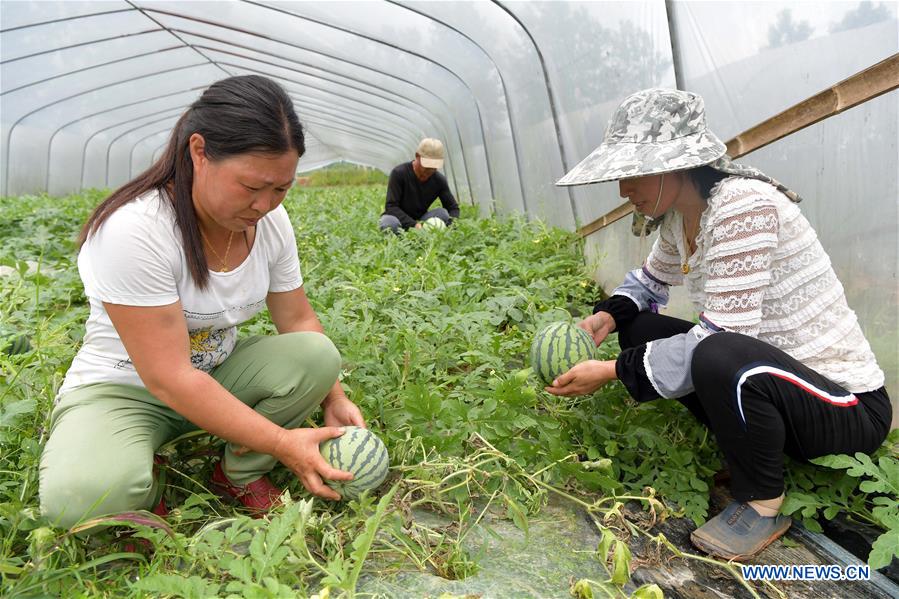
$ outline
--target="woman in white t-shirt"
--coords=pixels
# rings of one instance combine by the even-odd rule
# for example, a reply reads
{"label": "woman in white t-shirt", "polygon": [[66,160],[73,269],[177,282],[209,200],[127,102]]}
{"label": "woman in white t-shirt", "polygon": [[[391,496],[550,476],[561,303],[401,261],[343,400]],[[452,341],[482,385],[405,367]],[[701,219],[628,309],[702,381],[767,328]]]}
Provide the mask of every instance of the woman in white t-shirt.
{"label": "woman in white t-shirt", "polygon": [[[353,475],[330,468],[318,452],[319,442],[341,435],[345,425],[365,426],[360,410],[347,398],[337,379],[341,356],[324,332],[305,294],[292,226],[281,203],[293,182],[298,160],[305,150],[303,129],[283,88],[261,76],[232,77],[211,85],[177,122],[164,155],[145,172],[119,189],[96,208],[82,230],[78,267],[91,308],[84,341],[67,374],[52,413],[50,434],[40,462],[41,511],[62,527],[96,515],[142,508],[167,513],[157,478],[157,447],[190,430],[202,429],[227,441],[223,457],[215,465],[208,487],[260,514],[277,504],[281,492],[266,476],[278,460],[294,472],[311,493],[327,498],[340,498],[322,479],[349,480]],[[237,327],[267,307],[279,334],[237,340]],[[302,428],[304,421],[321,405],[325,427]]]}
{"label": "woman in white t-shirt", "polygon": [[[602,144],[557,184],[576,185],[618,180],[620,195],[630,201],[638,213],[660,221],[659,234],[643,266],[630,272],[610,297],[594,306],[594,314],[580,323],[598,345],[615,330],[622,350],[617,360],[582,362],[557,378],[547,390],[558,395],[589,394],[610,380],[620,379],[635,401],[676,398],[712,430],[727,462],[734,502],[691,534],[692,542],[703,551],[728,559],[744,559],[759,552],[789,529],[791,518],[779,513],[784,497],[783,453],[802,460],[835,453],[873,452],[888,434],[893,411],[881,371],[816,233],[797,207],[798,195],[758,170],[729,161],[724,144],[706,127],[703,101],[698,95],[678,90],[648,89],[628,96],[612,116]],[[699,324],[656,313],[667,302],[670,285],[684,285],[699,315]]]}

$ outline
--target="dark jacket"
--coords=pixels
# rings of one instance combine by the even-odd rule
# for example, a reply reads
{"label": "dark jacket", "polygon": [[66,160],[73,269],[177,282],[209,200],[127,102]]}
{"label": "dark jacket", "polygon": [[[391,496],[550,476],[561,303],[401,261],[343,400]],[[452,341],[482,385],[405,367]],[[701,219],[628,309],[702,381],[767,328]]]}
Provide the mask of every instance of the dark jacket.
{"label": "dark jacket", "polygon": [[445,176],[439,172],[434,172],[428,180],[423,183],[419,181],[414,172],[411,161],[397,166],[390,172],[384,214],[389,214],[395,216],[404,228],[414,227],[416,223],[429,209],[434,200],[439,198],[443,206],[449,213],[451,218],[457,218],[459,214],[459,207],[448,186]]}

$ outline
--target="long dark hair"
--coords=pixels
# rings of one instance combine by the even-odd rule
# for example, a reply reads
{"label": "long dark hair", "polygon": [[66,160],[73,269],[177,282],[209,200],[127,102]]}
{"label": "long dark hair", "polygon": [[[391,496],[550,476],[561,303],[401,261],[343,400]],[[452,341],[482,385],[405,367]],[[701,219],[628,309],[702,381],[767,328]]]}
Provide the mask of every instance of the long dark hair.
{"label": "long dark hair", "polygon": [[248,75],[228,78],[212,84],[177,121],[164,154],[148,169],[115,191],[96,207],[83,227],[78,238],[79,248],[94,234],[108,217],[119,208],[143,194],[154,189],[171,202],[174,210],[176,223],[181,235],[190,273],[196,285],[202,289],[208,285],[209,276],[200,231],[192,200],[193,166],[189,149],[189,138],[196,132],[204,137],[206,154],[211,162],[246,153],[282,154],[294,148],[301,157],[305,151],[304,133],[289,96],[276,82],[258,75]]}
{"label": "long dark hair", "polygon": [[707,165],[686,170],[687,175],[694,182],[701,198],[707,200],[711,195],[711,190],[716,184],[730,175],[717,170]]}

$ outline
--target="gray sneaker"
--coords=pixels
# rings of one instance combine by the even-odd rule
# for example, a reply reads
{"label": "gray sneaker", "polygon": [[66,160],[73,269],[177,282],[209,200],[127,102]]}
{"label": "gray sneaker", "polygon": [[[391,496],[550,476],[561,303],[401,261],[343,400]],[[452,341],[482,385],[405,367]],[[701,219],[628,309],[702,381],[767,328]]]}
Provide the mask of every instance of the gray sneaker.
{"label": "gray sneaker", "polygon": [[780,515],[769,517],[760,516],[749,504],[734,501],[719,514],[691,533],[691,540],[695,546],[705,552],[723,559],[741,561],[754,556],[787,531],[792,523],[791,517]]}

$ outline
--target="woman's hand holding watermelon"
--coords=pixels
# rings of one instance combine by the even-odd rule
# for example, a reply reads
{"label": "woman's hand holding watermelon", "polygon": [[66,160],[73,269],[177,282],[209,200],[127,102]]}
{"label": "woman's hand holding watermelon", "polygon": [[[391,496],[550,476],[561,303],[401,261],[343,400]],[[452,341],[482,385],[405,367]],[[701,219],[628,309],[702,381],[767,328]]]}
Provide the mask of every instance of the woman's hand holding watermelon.
{"label": "woman's hand holding watermelon", "polygon": [[322,481],[325,479],[347,481],[354,479],[351,473],[335,469],[328,464],[320,454],[319,444],[329,439],[341,436],[344,431],[342,427],[326,426],[318,428],[285,429],[278,442],[273,455],[297,476],[306,489],[314,495],[329,499],[340,500],[341,496]]}
{"label": "woman's hand holding watermelon", "polygon": [[615,330],[615,322],[611,315],[606,312],[600,311],[586,318],[577,324],[577,326],[589,333],[593,339],[597,347],[604,341],[608,334]]}
{"label": "woman's hand holding watermelon", "polygon": [[566,372],[560,375],[553,381],[553,385],[545,387],[546,392],[560,396],[571,396],[586,395],[592,393],[605,384],[617,378],[614,360],[603,361],[595,360],[588,360],[577,364]]}
{"label": "woman's hand holding watermelon", "polygon": [[366,428],[366,424],[359,408],[350,400],[346,396],[336,395],[335,396],[326,398],[322,404],[325,426],[337,427],[342,426],[357,426],[362,428]]}

